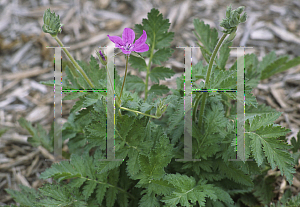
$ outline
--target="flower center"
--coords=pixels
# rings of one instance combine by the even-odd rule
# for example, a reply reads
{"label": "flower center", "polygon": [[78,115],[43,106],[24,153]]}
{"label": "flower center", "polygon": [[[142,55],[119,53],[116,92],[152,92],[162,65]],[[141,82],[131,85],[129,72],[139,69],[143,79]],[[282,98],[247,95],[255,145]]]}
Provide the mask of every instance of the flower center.
{"label": "flower center", "polygon": [[129,51],[134,47],[130,45],[132,44],[126,43],[124,47],[124,49],[127,51]]}

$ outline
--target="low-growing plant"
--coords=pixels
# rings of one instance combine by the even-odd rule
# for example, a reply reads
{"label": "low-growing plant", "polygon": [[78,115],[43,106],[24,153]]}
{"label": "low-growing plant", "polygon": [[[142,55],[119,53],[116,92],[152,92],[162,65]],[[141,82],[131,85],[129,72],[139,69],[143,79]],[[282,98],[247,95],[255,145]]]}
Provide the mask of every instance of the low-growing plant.
{"label": "low-growing plant", "polygon": [[[276,57],[274,52],[269,53],[259,62],[255,54],[245,55],[245,158],[255,161],[228,161],[236,158],[236,124],[235,120],[238,102],[236,93],[222,92],[192,92],[192,157],[201,161],[176,161],[184,157],[184,90],[185,75],[176,79],[177,89],[171,89],[173,94],[161,97],[171,91],[167,86],[159,84],[159,80],[172,77],[175,73],[172,69],[160,65],[172,55],[174,50],[169,47],[174,36],[174,32],[168,32],[170,24],[168,19],[164,19],[157,9],[152,9],[141,24],[136,24],[134,30],[125,27],[122,37],[108,36],[125,55],[126,66],[125,77],[121,79],[116,70],[114,75],[116,99],[115,114],[115,157],[122,161],[102,161],[106,156],[106,106],[106,92],[88,93],[70,93],[62,100],[72,100],[79,98],[71,110],[68,120],[63,126],[62,137],[64,141],[68,139],[69,154],[63,154],[67,160],[56,163],[40,175],[41,179],[53,178],[55,182],[51,184],[47,183],[37,190],[20,185],[22,191],[6,190],[21,206],[120,206],[124,207],[143,206],[151,207],[158,206],[206,206],[210,207],[233,206],[260,206],[270,204],[274,196],[272,184],[276,175],[267,175],[268,170],[278,168],[291,185],[296,165],[300,156],[300,134],[288,145],[285,137],[290,130],[273,123],[282,114],[263,104],[258,104],[251,92],[261,80],[268,78],[276,73],[284,71],[300,63],[300,57],[289,60],[287,56]],[[219,39],[217,29],[212,29],[202,21],[194,20],[195,34],[200,43],[199,47],[207,64],[201,61],[192,66],[192,75],[193,89],[236,88],[237,76],[237,60],[230,69],[225,68],[238,25],[246,21],[247,16],[242,6],[232,11],[231,6],[226,9],[226,17],[219,25],[225,29]],[[107,75],[107,57],[104,50],[95,52],[103,66],[98,65],[97,59],[91,56],[89,64],[79,60],[75,61],[65,48],[63,49],[71,61],[63,66],[67,75],[63,79],[63,88],[76,89],[105,88],[110,86],[111,81]],[[31,137],[27,140],[35,146],[41,145],[53,152],[53,129],[48,133],[40,126],[34,128],[31,123],[22,118],[18,122],[31,133]],[[63,46],[57,35],[62,25],[58,17],[48,9],[45,13],[43,31],[51,34],[61,47]],[[300,206],[299,196],[289,200],[291,192],[285,194],[280,205],[291,206]],[[146,72],[145,82],[139,77],[127,73],[128,62],[135,69]],[[149,77],[154,84],[148,89]],[[198,79],[205,79],[205,82],[195,83]],[[144,100],[140,98],[141,92],[145,92]],[[53,82],[43,83],[53,86]],[[146,64],[145,57],[150,59]]]}

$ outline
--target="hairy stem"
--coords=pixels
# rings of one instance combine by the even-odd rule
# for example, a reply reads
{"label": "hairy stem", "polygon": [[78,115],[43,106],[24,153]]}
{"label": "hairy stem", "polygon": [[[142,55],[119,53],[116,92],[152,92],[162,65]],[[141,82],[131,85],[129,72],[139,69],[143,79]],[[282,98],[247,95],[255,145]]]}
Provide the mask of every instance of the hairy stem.
{"label": "hairy stem", "polygon": [[[90,79],[88,77],[85,73],[84,71],[78,64],[71,55],[66,48],[62,48],[63,52],[64,51],[67,56],[72,63],[73,65],[80,73],[92,89],[93,87],[94,89],[94,86]],[[64,46],[62,42],[61,42],[57,36],[52,36],[57,42],[61,47],[63,47]]]}
{"label": "hairy stem", "polygon": [[160,117],[148,114],[147,114],[134,110],[123,107],[121,107],[119,108],[125,110],[130,111],[136,113],[142,114],[143,115],[148,116],[152,118],[159,119],[161,116]]}
{"label": "hairy stem", "polygon": [[126,63],[125,74],[122,86],[120,94],[120,98],[121,98],[123,89],[124,86],[127,73],[128,63],[128,56],[130,55],[126,55]]}
{"label": "hairy stem", "polygon": [[[148,64],[146,77],[145,90],[145,97],[144,102],[146,102],[148,91],[148,80],[150,73],[151,64],[153,56],[154,46],[154,45],[153,43],[151,48],[150,55],[150,59]],[[155,34],[154,36],[154,43],[155,41]]]}
{"label": "hairy stem", "polygon": [[[200,99],[199,97],[198,99],[196,99],[193,109],[193,121],[197,121],[195,119],[197,111],[198,106]],[[200,98],[200,95],[199,96]]]}
{"label": "hairy stem", "polygon": [[[206,77],[205,84],[205,88],[206,90],[209,82],[210,76],[212,69],[213,63],[217,53],[219,50],[227,35],[225,32],[219,40],[214,50],[210,59],[208,70]],[[209,92],[205,92],[203,95],[202,101],[200,109],[199,117],[199,121],[198,124],[199,128],[201,128],[203,119],[204,109],[206,101],[207,93]],[[200,96],[199,97],[200,99]]]}

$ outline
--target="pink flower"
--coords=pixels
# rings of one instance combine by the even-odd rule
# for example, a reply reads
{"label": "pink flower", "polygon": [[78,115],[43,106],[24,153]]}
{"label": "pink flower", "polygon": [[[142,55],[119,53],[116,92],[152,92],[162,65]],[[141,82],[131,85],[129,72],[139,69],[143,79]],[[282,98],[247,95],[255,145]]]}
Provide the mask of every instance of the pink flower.
{"label": "pink flower", "polygon": [[120,37],[116,36],[112,36],[106,35],[108,36],[110,40],[116,44],[115,46],[121,49],[124,54],[130,54],[132,51],[137,52],[145,52],[149,50],[149,46],[145,43],[147,38],[147,35],[145,31],[143,29],[143,33],[140,38],[136,40],[134,44],[133,43],[133,42],[135,38],[135,34],[133,30],[129,28],[125,28],[122,35],[122,40]]}

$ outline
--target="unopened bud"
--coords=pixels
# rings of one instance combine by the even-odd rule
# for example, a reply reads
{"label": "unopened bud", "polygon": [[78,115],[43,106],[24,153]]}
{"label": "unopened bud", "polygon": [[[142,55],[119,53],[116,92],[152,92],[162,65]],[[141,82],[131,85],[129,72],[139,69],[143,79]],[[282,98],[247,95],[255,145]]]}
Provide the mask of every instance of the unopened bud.
{"label": "unopened bud", "polygon": [[166,111],[168,104],[164,105],[164,102],[160,101],[161,102],[157,105],[156,114],[154,114],[158,117],[161,117],[164,112]]}
{"label": "unopened bud", "polygon": [[96,55],[97,55],[100,61],[103,65],[107,65],[107,56],[105,55],[100,51],[98,53],[96,50]]}
{"label": "unopened bud", "polygon": [[56,17],[55,12],[51,13],[49,8],[44,13],[43,17],[44,25],[42,26],[42,30],[46,33],[48,33],[52,35],[53,36],[57,36],[58,33],[62,31],[61,29],[63,25],[63,24],[60,23],[60,19],[58,14]]}
{"label": "unopened bud", "polygon": [[246,6],[241,6],[236,9],[236,10],[239,15],[244,11],[245,7]]}
{"label": "unopened bud", "polygon": [[240,21],[239,19],[240,23],[244,23],[246,21],[247,17],[247,13],[245,13],[240,17]]}
{"label": "unopened bud", "polygon": [[229,18],[231,13],[231,4],[228,8],[227,6],[226,14],[226,18]]}

